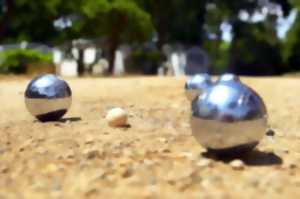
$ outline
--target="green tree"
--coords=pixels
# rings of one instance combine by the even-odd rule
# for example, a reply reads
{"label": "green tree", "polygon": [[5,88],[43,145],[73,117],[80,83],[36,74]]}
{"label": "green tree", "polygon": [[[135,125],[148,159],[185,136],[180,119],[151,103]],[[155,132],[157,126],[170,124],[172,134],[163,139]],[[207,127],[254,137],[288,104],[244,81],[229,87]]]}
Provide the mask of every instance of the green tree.
{"label": "green tree", "polygon": [[109,68],[109,72],[113,72],[113,67],[115,55],[115,51],[122,42],[143,42],[149,40],[153,32],[153,28],[150,15],[138,6],[138,4],[133,0],[86,0],[82,2],[80,12],[81,16],[81,20],[76,24],[74,28],[80,32],[81,36],[88,37],[92,37],[97,38],[102,37],[106,38],[107,42],[108,53],[108,57],[110,65]]}
{"label": "green tree", "polygon": [[283,43],[283,45],[282,56],[284,61],[287,66],[287,70],[292,71],[300,70],[300,53],[298,49],[300,48],[300,40],[299,36],[300,32],[300,18],[299,14],[300,8],[300,2],[296,0],[290,0],[291,3],[298,12],[297,15],[296,19],[293,25],[289,31]]}
{"label": "green tree", "polygon": [[205,8],[207,0],[174,0],[168,1],[146,0],[138,0],[139,5],[141,5],[145,10],[151,14],[153,23],[159,39],[157,43],[159,48],[165,43],[176,42],[178,41],[184,43],[197,43],[201,44],[204,39],[204,26],[206,9]]}
{"label": "green tree", "polygon": [[[244,51],[242,59],[251,61],[246,58],[263,45],[268,49],[277,53],[279,40],[276,36],[276,24],[277,16],[269,16],[265,21],[256,24],[248,22],[244,22],[238,17],[241,11],[247,12],[252,16],[255,11],[259,11],[266,5],[263,1],[255,0],[242,0],[238,1],[226,0],[178,0],[166,1],[144,0],[138,0],[139,4],[142,5],[147,12],[151,13],[152,19],[155,29],[159,36],[158,47],[167,42],[178,42],[186,44],[202,45],[209,53],[213,60],[217,73],[223,70],[229,63],[233,63],[236,58],[236,52]],[[238,65],[235,67],[240,67],[253,72],[257,70],[249,66],[262,63],[271,67],[274,59],[269,56],[260,56],[260,58],[253,57],[250,64],[248,62],[249,67],[245,67]],[[220,27],[225,21],[233,26],[232,32],[233,34],[233,39],[231,43],[227,44],[221,39],[222,33]],[[287,0],[271,0],[269,1],[280,5],[285,15],[289,13],[291,6]],[[246,28],[251,33],[240,31],[242,28]],[[247,45],[252,44],[252,51]],[[234,62],[237,64],[242,64],[242,62]],[[266,39],[264,42],[262,38]],[[273,71],[279,71],[277,69]]]}
{"label": "green tree", "polygon": [[[300,42],[297,36],[300,32],[300,16],[289,33],[281,51],[275,29],[277,16],[270,14],[266,20],[256,24],[241,21],[238,14],[243,10],[251,15],[264,7],[263,1],[255,0],[242,0],[238,1],[226,0],[172,0],[168,1],[158,0],[74,0],[70,1],[56,0],[39,1],[19,0],[0,0],[1,11],[0,16],[0,42],[18,42],[24,40],[42,42],[50,44],[58,44],[78,38],[105,38],[110,66],[109,70],[112,71],[115,51],[122,42],[134,43],[147,41],[155,31],[158,35],[158,45],[159,49],[164,43],[178,42],[188,44],[199,44],[207,49],[219,71],[230,63],[234,63],[241,73],[245,70],[260,70],[252,66],[263,64],[272,68],[274,59],[281,65],[281,60],[277,57],[280,50],[288,65],[300,65],[300,60],[297,51]],[[220,25],[225,21],[232,25],[233,39],[231,43],[224,43],[221,38]],[[289,14],[292,5],[299,10],[300,4],[298,0],[268,0],[280,5],[285,15]],[[76,16],[71,27],[60,30],[53,26],[54,20],[71,17]],[[276,59],[268,54],[273,51]],[[269,71],[281,71],[280,67]],[[246,63],[239,62],[237,58]]]}
{"label": "green tree", "polygon": [[[0,19],[2,26],[0,26],[0,36],[2,41],[10,42],[29,41],[42,42],[50,44],[58,44],[78,38],[105,38],[107,41],[108,55],[110,64],[109,71],[113,71],[113,64],[115,51],[121,42],[143,42],[149,39],[153,32],[152,24],[150,15],[138,6],[135,0],[74,0],[70,1],[56,0],[39,1],[19,0],[3,0],[2,4],[6,11],[0,15]],[[76,20],[73,20],[72,27],[66,28],[62,30],[55,28],[53,24],[55,20],[69,17],[76,16]]]}
{"label": "green tree", "polygon": [[[206,18],[207,28],[208,32],[215,33],[216,37],[214,44],[216,50],[210,51],[214,56],[221,57],[221,59],[227,59],[229,66],[228,70],[240,74],[254,75],[277,74],[283,71],[280,53],[280,42],[276,34],[276,23],[278,16],[270,13],[265,20],[258,23],[254,23],[250,21],[242,21],[239,15],[241,11],[248,13],[249,16],[253,16],[254,12],[258,12],[269,4],[263,4],[262,1],[251,1],[245,0],[241,1],[219,0],[213,0],[209,2],[212,4]],[[233,39],[230,44],[230,48],[224,48],[224,43],[220,38],[220,24],[225,21],[232,25],[232,29]],[[271,2],[275,3],[281,7],[285,16],[288,15],[291,9],[291,5],[285,0],[272,0]],[[222,64],[222,66],[217,66],[219,72],[220,68],[224,68],[225,61],[218,61],[217,59],[216,64]],[[219,53],[221,49],[227,49],[228,56],[223,56]]]}
{"label": "green tree", "polygon": [[49,43],[56,41],[60,38],[61,33],[54,27],[53,22],[57,19],[65,15],[71,14],[78,9],[78,3],[80,0],[69,1],[57,0],[37,1],[18,0],[3,0],[2,7],[3,12],[0,16],[1,27],[0,25],[0,40],[3,42],[18,42],[23,40],[30,41]]}

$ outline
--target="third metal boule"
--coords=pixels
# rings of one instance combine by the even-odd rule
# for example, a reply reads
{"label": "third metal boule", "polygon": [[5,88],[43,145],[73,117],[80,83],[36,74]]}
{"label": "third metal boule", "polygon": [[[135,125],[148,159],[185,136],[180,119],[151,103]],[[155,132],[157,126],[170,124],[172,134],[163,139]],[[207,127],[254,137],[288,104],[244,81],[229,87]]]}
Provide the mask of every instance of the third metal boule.
{"label": "third metal boule", "polygon": [[198,74],[193,76],[188,79],[185,85],[185,92],[187,99],[189,99],[191,101],[196,97],[202,93],[203,91],[207,89],[213,85],[212,79],[211,78],[209,74],[204,73],[202,74]]}
{"label": "third metal boule", "polygon": [[192,112],[191,123],[192,133],[198,142],[209,150],[218,153],[242,152],[251,150],[257,145],[264,135],[267,125],[267,113],[266,108],[262,99],[256,92],[241,82],[237,76],[231,74],[227,74],[220,77],[216,84],[208,89],[192,102]]}

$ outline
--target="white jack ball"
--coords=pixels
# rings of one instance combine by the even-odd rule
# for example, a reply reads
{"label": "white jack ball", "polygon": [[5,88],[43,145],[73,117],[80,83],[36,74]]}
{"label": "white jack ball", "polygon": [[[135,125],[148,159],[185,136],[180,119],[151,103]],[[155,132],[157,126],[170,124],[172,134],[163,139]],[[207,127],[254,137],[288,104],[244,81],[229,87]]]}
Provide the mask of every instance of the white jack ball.
{"label": "white jack ball", "polygon": [[106,119],[109,125],[109,126],[114,127],[122,127],[127,125],[128,115],[127,113],[124,109],[120,108],[114,108],[110,110],[109,110],[106,116]]}

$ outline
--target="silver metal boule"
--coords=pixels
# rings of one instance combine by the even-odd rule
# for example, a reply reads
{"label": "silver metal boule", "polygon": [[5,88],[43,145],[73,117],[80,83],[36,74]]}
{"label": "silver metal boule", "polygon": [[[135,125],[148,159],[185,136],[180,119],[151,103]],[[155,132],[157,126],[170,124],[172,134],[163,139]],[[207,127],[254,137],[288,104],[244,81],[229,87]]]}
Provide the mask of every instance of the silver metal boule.
{"label": "silver metal boule", "polygon": [[54,75],[50,74],[41,75],[33,79],[29,84],[25,92],[25,103],[27,108],[29,112],[39,120],[43,122],[50,121],[54,121],[58,120],[67,112],[71,105],[72,99],[72,93],[70,88],[68,84],[63,80]]}
{"label": "silver metal boule", "polygon": [[191,101],[194,99],[199,95],[205,90],[209,88],[209,87],[213,85],[212,79],[211,78],[209,74],[204,73],[202,74],[198,74],[193,76],[188,79],[185,85],[185,92],[187,99]]}
{"label": "silver metal boule", "polygon": [[226,73],[222,75],[221,75],[217,81],[218,82],[230,82],[228,81],[235,82],[240,82],[240,78],[236,75],[230,73]]}
{"label": "silver metal boule", "polygon": [[192,111],[191,124],[192,132],[197,141],[209,150],[220,153],[242,152],[251,150],[257,145],[267,129],[267,112],[263,101],[257,93],[247,86],[240,82],[239,78],[237,76],[230,74],[226,74],[221,76],[215,85],[209,88],[198,97],[193,100],[192,105]]}

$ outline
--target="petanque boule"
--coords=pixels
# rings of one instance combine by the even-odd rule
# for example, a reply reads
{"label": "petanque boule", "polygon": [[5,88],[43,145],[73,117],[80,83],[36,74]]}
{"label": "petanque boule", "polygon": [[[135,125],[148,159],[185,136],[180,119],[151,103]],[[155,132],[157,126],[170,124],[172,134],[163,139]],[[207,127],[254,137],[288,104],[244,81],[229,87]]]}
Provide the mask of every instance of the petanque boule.
{"label": "petanque boule", "polygon": [[247,152],[251,150],[257,145],[264,135],[267,128],[267,113],[265,105],[260,96],[252,89],[241,82],[237,76],[230,74],[225,74],[220,77],[218,81],[214,85],[203,92],[203,93],[193,100],[192,105],[191,127],[193,135],[200,144],[206,148],[210,152],[221,154],[234,154]]}
{"label": "petanque boule", "polygon": [[70,107],[72,100],[72,93],[70,88],[68,84],[63,80],[54,75],[50,74],[44,74],[46,75],[41,75],[33,79],[29,84],[25,92],[25,103],[27,108],[29,112],[39,120],[43,122],[52,121],[56,121],[63,117]]}
{"label": "petanque boule", "polygon": [[213,85],[212,79],[211,78],[209,74],[203,73],[204,74],[199,74],[192,76],[186,81],[185,86],[185,92],[187,99],[191,101],[194,99],[204,91]]}

